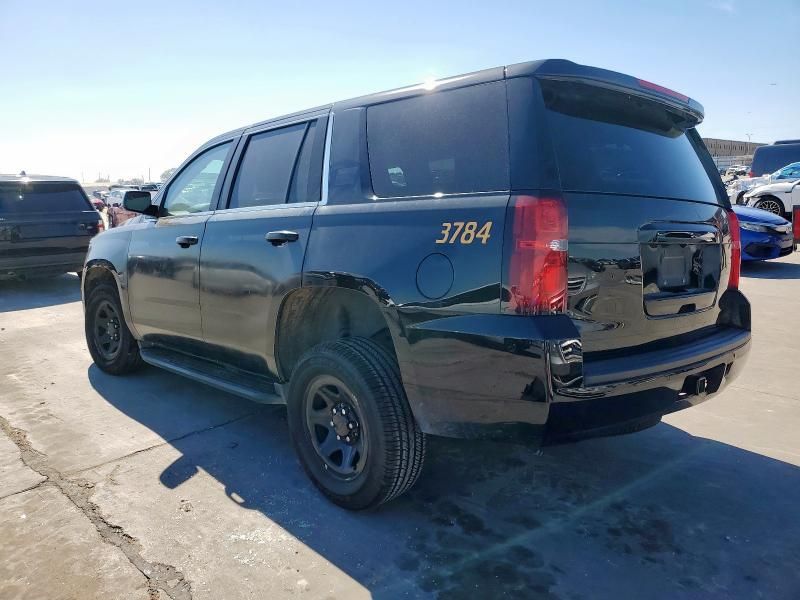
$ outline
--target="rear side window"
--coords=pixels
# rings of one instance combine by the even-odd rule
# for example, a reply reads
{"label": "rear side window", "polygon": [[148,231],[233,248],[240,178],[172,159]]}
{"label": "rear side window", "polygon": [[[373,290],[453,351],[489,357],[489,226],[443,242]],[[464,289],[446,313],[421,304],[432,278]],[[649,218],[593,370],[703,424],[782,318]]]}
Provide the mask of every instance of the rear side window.
{"label": "rear side window", "polygon": [[320,201],[321,177],[321,160],[314,156],[315,152],[317,137],[324,135],[323,127],[318,126],[318,121],[312,121],[308,126],[300,153],[296,163],[288,201],[292,203],[315,202]]}
{"label": "rear side window", "polygon": [[566,191],[593,192],[685,199],[712,202],[718,201],[714,185],[686,131],[694,124],[689,117],[662,104],[635,96],[582,83],[542,80],[541,85],[547,112],[548,125],[555,149],[562,188]]}
{"label": "rear side window", "polygon": [[229,203],[229,208],[261,206],[285,203],[293,171],[306,130],[307,122],[291,126],[259,133],[250,137],[238,170]]}
{"label": "rear side window", "polygon": [[370,169],[374,193],[380,197],[396,197],[508,190],[509,186],[508,163],[508,131],[504,82],[497,82],[448,91],[438,92],[369,107],[367,111],[367,135]]}
{"label": "rear side window", "polygon": [[77,184],[65,182],[51,183],[34,182],[25,184],[16,183],[0,183],[0,214],[47,213],[68,211],[72,212],[94,210]]}

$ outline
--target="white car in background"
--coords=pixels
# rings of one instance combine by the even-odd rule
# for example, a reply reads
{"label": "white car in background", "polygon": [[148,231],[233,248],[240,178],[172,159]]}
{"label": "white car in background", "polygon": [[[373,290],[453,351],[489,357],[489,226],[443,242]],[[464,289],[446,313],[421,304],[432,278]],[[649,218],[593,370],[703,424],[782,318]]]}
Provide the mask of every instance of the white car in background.
{"label": "white car in background", "polygon": [[[732,204],[747,204],[745,196],[756,188],[771,184],[797,181],[800,177],[800,162],[794,162],[778,170],[773,173],[758,177],[738,179],[731,182],[727,185],[728,196]],[[787,211],[791,211],[791,207],[786,207]]]}
{"label": "white car in background", "polygon": [[[752,188],[744,194],[744,203],[749,206],[762,209],[782,216],[787,213],[791,213],[795,205],[800,206],[800,161],[787,166],[770,176],[772,182]],[[781,175],[776,177],[777,173]]]}

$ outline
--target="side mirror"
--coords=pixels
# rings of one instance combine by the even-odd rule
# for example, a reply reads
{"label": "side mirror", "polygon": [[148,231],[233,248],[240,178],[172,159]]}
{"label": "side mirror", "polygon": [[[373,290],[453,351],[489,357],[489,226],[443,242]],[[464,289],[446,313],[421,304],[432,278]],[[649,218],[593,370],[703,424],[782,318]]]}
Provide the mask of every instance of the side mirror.
{"label": "side mirror", "polygon": [[149,192],[136,190],[133,190],[124,192],[123,201],[123,207],[127,210],[134,212],[156,216],[157,211],[157,207],[153,206],[151,200],[151,196]]}

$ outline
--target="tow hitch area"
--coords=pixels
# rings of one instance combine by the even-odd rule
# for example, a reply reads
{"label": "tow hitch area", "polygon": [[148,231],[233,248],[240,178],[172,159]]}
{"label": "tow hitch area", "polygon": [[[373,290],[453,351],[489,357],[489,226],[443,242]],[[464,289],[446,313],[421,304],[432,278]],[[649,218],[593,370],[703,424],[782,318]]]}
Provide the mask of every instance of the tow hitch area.
{"label": "tow hitch area", "polygon": [[699,374],[687,377],[681,390],[680,396],[700,396],[709,393],[714,393],[718,391],[721,385],[727,369],[728,365],[723,364]]}

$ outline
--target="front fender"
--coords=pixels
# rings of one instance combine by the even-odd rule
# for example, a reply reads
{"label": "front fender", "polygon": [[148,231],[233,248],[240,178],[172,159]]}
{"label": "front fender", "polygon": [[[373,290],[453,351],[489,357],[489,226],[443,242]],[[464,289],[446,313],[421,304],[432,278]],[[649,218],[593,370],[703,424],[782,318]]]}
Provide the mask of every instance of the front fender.
{"label": "front fender", "polygon": [[134,337],[140,339],[132,323],[129,307],[128,296],[127,264],[128,252],[131,236],[131,230],[119,229],[114,229],[100,234],[93,239],[88,250],[81,280],[81,298],[85,309],[87,287],[93,279],[93,269],[103,269],[112,275],[116,283],[124,318]]}

